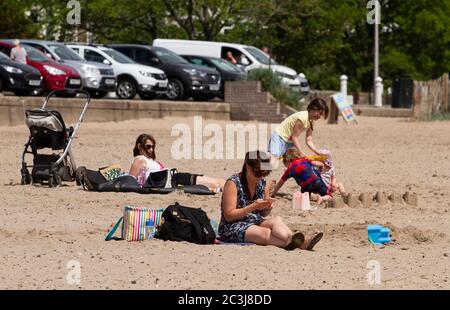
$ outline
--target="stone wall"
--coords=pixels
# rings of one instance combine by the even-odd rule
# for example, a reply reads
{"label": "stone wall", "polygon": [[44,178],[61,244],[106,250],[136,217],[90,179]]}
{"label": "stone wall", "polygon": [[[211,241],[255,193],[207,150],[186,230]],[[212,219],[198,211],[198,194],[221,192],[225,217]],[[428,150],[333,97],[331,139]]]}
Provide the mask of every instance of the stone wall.
{"label": "stone wall", "polygon": [[234,81],[225,83],[225,102],[230,104],[230,115],[232,120],[254,120],[271,123],[278,123],[297,110],[280,103],[275,100],[270,93],[262,91],[261,84],[259,81]]}

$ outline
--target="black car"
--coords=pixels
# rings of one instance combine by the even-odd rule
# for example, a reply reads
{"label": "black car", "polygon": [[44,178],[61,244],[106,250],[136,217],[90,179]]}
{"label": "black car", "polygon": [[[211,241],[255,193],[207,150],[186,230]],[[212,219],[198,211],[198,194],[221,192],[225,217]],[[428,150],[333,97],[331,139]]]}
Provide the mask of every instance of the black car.
{"label": "black car", "polygon": [[221,95],[220,87],[221,85],[221,77],[219,72],[215,70],[190,64],[187,60],[167,49],[160,47],[156,47],[144,45],[126,44],[110,44],[108,46],[119,51],[132,59],[138,63],[158,68],[164,71],[169,81],[168,83],[167,98],[174,100],[182,100],[192,97],[196,100],[207,100]]}
{"label": "black car", "polygon": [[220,58],[204,56],[190,55],[180,55],[192,64],[200,66],[206,67],[217,70],[221,76],[221,98],[224,99],[224,81],[235,81],[244,79],[246,75],[245,71],[227,61]]}
{"label": "black car", "polygon": [[42,77],[39,71],[31,66],[13,61],[7,56],[0,51],[0,93],[4,90],[13,91],[16,95],[23,96],[30,95],[33,91],[42,89]]}

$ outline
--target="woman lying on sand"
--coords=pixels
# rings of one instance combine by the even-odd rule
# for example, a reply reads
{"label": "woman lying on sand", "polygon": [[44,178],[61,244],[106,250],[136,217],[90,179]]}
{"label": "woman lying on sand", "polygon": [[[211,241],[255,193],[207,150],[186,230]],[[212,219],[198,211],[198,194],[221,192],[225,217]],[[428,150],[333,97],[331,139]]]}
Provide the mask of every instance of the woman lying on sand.
{"label": "woman lying on sand", "polygon": [[[150,173],[165,169],[164,165],[160,162],[156,160],[156,155],[155,151],[156,147],[156,140],[152,135],[146,134],[140,134],[137,139],[133,151],[134,158],[130,169],[129,174],[135,177],[139,181],[141,173],[143,181],[147,180]],[[215,191],[223,189],[225,182],[223,179],[208,177],[206,176],[188,173],[178,173],[177,178],[177,183],[183,185],[192,185],[201,184]]]}
{"label": "woman lying on sand", "polygon": [[311,239],[305,240],[304,235],[300,232],[292,232],[285,224],[280,216],[269,216],[273,207],[274,199],[269,197],[269,188],[266,188],[266,181],[264,177],[269,175],[270,171],[263,169],[262,163],[269,167],[269,157],[264,152],[258,151],[246,153],[245,161],[241,172],[232,176],[226,181],[223,193],[221,205],[221,218],[218,233],[220,240],[226,242],[249,242],[261,245],[274,245],[289,250],[293,250],[297,248],[309,250],[313,249],[315,245],[323,236],[322,232],[316,233]]}

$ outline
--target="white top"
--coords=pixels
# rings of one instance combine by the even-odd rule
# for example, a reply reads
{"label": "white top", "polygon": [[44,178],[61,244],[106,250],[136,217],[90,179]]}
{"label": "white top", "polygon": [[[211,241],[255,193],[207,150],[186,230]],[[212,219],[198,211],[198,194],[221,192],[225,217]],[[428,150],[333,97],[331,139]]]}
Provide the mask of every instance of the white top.
{"label": "white top", "polygon": [[331,179],[334,174],[335,174],[335,169],[333,168],[335,167],[331,168],[327,171],[323,172],[320,173],[322,179],[327,187],[330,187],[331,183]]}
{"label": "white top", "polygon": [[163,169],[164,169],[164,165],[158,161],[156,161],[147,157],[143,155],[139,155],[135,157],[133,161],[137,159],[141,159],[145,161],[146,174],[146,178],[144,179],[147,179],[150,173],[153,172],[159,171]]}
{"label": "white top", "polygon": [[27,58],[26,60],[27,54],[26,50],[22,47],[15,47],[11,49],[10,54],[10,58],[15,61],[20,63],[27,64]]}

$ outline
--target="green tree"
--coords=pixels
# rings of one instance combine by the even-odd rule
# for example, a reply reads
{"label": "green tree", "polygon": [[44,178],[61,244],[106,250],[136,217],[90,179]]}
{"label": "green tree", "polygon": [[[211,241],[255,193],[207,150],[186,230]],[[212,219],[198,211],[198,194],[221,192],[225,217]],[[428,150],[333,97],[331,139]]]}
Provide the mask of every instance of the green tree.
{"label": "green tree", "polygon": [[0,1],[0,38],[16,38],[33,37],[37,34],[38,28],[26,14],[26,7],[23,6],[23,1],[17,0],[10,0],[6,1]]}

